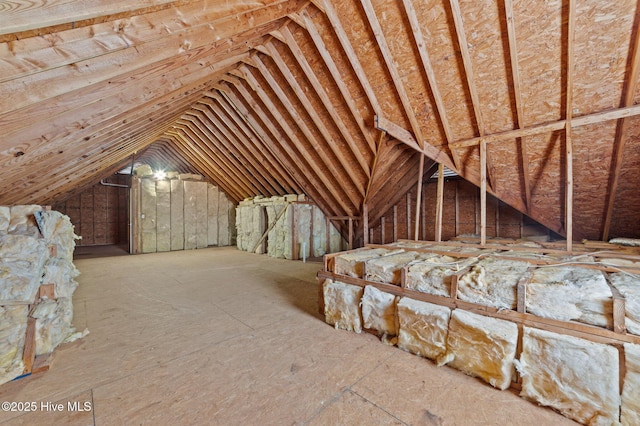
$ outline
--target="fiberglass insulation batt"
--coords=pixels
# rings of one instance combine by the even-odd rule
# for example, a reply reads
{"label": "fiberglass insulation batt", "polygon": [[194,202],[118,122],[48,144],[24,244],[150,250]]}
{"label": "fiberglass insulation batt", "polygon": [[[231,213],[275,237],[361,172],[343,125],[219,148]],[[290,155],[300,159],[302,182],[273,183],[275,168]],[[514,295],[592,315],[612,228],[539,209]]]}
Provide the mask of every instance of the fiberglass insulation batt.
{"label": "fiberglass insulation batt", "polygon": [[45,240],[25,235],[18,235],[6,234],[0,236],[0,292],[0,305],[7,305],[19,303],[33,303],[41,283],[42,269],[49,256],[49,252]]}
{"label": "fiberglass insulation batt", "polygon": [[365,279],[370,281],[395,284],[395,285],[399,285],[401,280],[401,270],[406,264],[414,260],[420,256],[420,254],[416,252],[402,252],[391,255],[383,256],[365,261]]}
{"label": "fiberglass insulation batt", "polygon": [[323,286],[325,321],[337,329],[342,329],[359,333],[362,331],[362,321],[360,307],[360,303],[363,293],[363,287],[330,280],[326,280]]}
{"label": "fiberglass insulation batt", "polygon": [[451,310],[445,307],[404,297],[397,304],[399,326],[398,341],[398,347],[409,352],[434,360],[445,353],[448,327]]}
{"label": "fiberglass insulation batt", "polygon": [[459,259],[448,256],[435,255],[431,257],[413,262],[408,267],[405,285],[406,288],[418,291],[447,297],[451,297],[451,277],[464,268],[476,262],[474,258],[467,258]]}
{"label": "fiberglass insulation batt", "polygon": [[523,348],[520,360],[516,363],[522,378],[522,387],[521,396],[535,401],[539,404],[552,407],[564,415],[584,424],[593,425],[617,424],[620,403],[619,388],[619,353],[613,346],[595,343],[579,338],[531,328],[524,327]]}
{"label": "fiberglass insulation batt", "polygon": [[613,302],[611,290],[608,285],[604,275],[601,271],[573,266],[555,266],[553,267],[542,267],[535,269],[527,286],[526,303],[527,312],[543,317],[567,321],[574,320],[602,327],[612,327]]}
{"label": "fiberglass insulation batt", "polygon": [[513,363],[515,356],[518,337],[518,328],[516,324],[508,321],[483,316],[457,309],[452,312],[447,339],[447,352],[437,360],[439,366],[447,364],[472,376],[479,377],[495,387],[505,391],[510,385],[514,369]]}
{"label": "fiberglass insulation batt", "polygon": [[22,357],[24,348],[26,328],[27,328],[28,306],[24,305],[21,306],[0,306],[0,384],[7,382],[22,374],[24,369],[23,361]]}
{"label": "fiberglass insulation batt", "polygon": [[611,283],[625,298],[625,325],[628,332],[638,335],[640,335],[640,277],[625,273],[620,272],[608,275]]}
{"label": "fiberglass insulation batt", "polygon": [[393,251],[385,249],[365,249],[339,255],[335,257],[335,261],[334,272],[338,274],[350,276],[359,278],[363,278],[363,262],[378,257],[397,253],[403,251]]}
{"label": "fiberglass insulation batt", "polygon": [[372,286],[366,286],[361,301],[362,316],[364,324],[364,328],[375,330],[382,336],[394,336],[397,334],[396,317],[396,296],[382,291]]}
{"label": "fiberglass insulation batt", "polygon": [[470,271],[462,276],[458,282],[458,289],[457,294],[458,298],[464,301],[476,303],[501,309],[515,309],[517,305],[517,283],[526,272],[530,264],[526,262],[491,257],[480,260]]}
{"label": "fiberglass insulation batt", "polygon": [[624,343],[626,370],[622,395],[621,420],[622,426],[635,426],[640,425],[640,345],[636,344]]}

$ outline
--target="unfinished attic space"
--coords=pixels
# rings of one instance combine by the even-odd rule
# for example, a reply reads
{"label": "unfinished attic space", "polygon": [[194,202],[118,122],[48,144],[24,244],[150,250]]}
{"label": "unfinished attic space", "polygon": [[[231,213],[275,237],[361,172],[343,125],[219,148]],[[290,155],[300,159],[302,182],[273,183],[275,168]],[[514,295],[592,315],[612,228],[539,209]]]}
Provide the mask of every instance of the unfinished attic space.
{"label": "unfinished attic space", "polygon": [[0,424],[60,424],[371,425],[640,425],[640,2],[629,0],[288,0],[0,1]]}

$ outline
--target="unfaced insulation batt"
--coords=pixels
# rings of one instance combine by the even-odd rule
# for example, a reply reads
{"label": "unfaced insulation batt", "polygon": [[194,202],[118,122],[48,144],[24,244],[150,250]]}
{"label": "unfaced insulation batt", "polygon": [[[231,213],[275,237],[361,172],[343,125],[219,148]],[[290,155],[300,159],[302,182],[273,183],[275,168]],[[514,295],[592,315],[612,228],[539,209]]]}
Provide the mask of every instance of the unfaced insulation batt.
{"label": "unfaced insulation batt", "polygon": [[334,272],[338,274],[350,276],[359,278],[363,278],[363,263],[367,260],[386,255],[389,255],[401,252],[403,250],[390,250],[378,248],[379,249],[365,249],[339,255],[335,257],[335,261]]}
{"label": "unfaced insulation batt", "polygon": [[364,324],[364,328],[376,330],[380,336],[387,336],[389,337],[397,335],[396,314],[396,296],[382,291],[372,286],[366,286],[361,301],[362,316]]}
{"label": "unfaced insulation batt", "polygon": [[70,221],[69,217],[57,211],[52,210],[39,213],[40,220],[39,221],[42,233],[48,244],[56,246],[56,257],[72,262],[73,258],[73,253],[75,246],[75,241],[78,237],[74,233],[74,227]]}
{"label": "unfaced insulation batt", "polygon": [[370,281],[394,284],[399,285],[401,280],[401,270],[406,264],[414,260],[420,256],[420,254],[416,252],[402,252],[391,255],[383,256],[365,261],[365,279]]}
{"label": "unfaced insulation batt", "polygon": [[574,266],[555,266],[553,267],[540,267],[535,269],[527,286],[526,299],[526,307],[528,312],[543,317],[567,321],[574,320],[594,325],[612,328],[613,307],[612,294],[602,271]]}
{"label": "unfaced insulation batt", "polygon": [[44,272],[42,280],[42,284],[54,284],[55,292],[54,291],[55,297],[64,297],[71,298],[78,285],[75,279],[79,274],[79,272],[71,261],[61,258],[49,258],[44,267]]}
{"label": "unfaced insulation batt", "polygon": [[458,259],[453,257],[434,255],[434,256],[412,262],[408,267],[405,285],[406,288],[423,292],[447,297],[451,297],[451,277],[466,267],[472,265],[476,260],[472,258],[468,258]]}
{"label": "unfaced insulation batt", "polygon": [[434,360],[445,353],[448,328],[451,310],[446,307],[402,297],[397,305],[399,327],[398,340],[398,347],[409,352]]}
{"label": "unfaced insulation batt", "polygon": [[362,320],[360,308],[360,303],[363,293],[362,287],[331,280],[326,280],[323,287],[325,314],[325,321],[337,329],[342,329],[359,333],[362,331]]}
{"label": "unfaced insulation batt", "polygon": [[458,282],[457,296],[462,300],[502,309],[515,309],[517,305],[517,283],[531,265],[527,262],[491,257],[482,259],[472,267],[470,271],[462,276]]}
{"label": "unfaced insulation batt", "polygon": [[32,303],[35,299],[42,276],[42,269],[49,255],[45,240],[25,235],[18,235],[6,234],[0,236],[0,284],[0,305],[9,305],[19,303]]}
{"label": "unfaced insulation batt", "polygon": [[625,325],[628,332],[638,335],[640,335],[640,276],[620,272],[608,275],[611,283],[625,298]]}
{"label": "unfaced insulation batt", "polygon": [[25,335],[27,326],[28,306],[24,305],[20,306],[0,306],[0,384],[7,382],[22,374],[24,369],[23,358],[22,359],[25,341]]}
{"label": "unfaced insulation batt", "polygon": [[10,222],[10,208],[7,206],[0,206],[0,233],[6,233],[8,230]]}
{"label": "unfaced insulation batt", "polygon": [[635,426],[640,425],[640,345],[636,344],[624,343],[626,371],[624,380],[624,384],[622,393],[621,422],[623,426]]}
{"label": "unfaced insulation batt", "polygon": [[515,356],[518,337],[518,326],[514,323],[499,319],[487,317],[457,309],[452,312],[447,339],[447,352],[437,360],[439,366],[447,364],[470,375],[479,377],[495,387],[505,391],[510,385],[514,369],[513,363]]}
{"label": "unfaced insulation batt", "polygon": [[515,363],[522,377],[522,387],[521,396],[543,405],[552,407],[567,417],[587,425],[606,425],[617,424],[620,406],[619,383],[619,353],[614,347],[547,331],[524,327],[523,348],[520,360]]}
{"label": "unfaced insulation batt", "polygon": [[44,300],[37,304],[31,316],[36,319],[36,355],[50,353],[69,336],[76,331],[71,325],[73,317],[73,306],[70,298],[61,297],[56,300]]}
{"label": "unfaced insulation batt", "polygon": [[19,205],[10,207],[10,223],[8,229],[8,233],[13,234],[30,235],[28,236],[37,237],[40,233],[35,218],[34,213],[42,210],[42,207],[38,205]]}

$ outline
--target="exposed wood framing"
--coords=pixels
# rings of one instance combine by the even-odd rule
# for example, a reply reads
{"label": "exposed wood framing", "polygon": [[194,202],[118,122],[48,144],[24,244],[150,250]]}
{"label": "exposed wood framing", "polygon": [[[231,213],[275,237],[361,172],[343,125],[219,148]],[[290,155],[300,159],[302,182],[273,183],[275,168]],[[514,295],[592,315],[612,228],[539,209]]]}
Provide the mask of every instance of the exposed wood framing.
{"label": "exposed wood framing", "polygon": [[435,223],[435,241],[440,242],[442,241],[442,228],[444,192],[444,165],[439,163],[438,168],[438,174],[437,193],[436,200]]}
{"label": "exposed wood framing", "polygon": [[565,189],[565,229],[567,244],[567,251],[571,253],[573,246],[573,192],[574,188],[573,177],[573,150],[572,129],[571,124],[573,112],[573,100],[574,54],[575,10],[575,1],[568,0],[569,11],[567,37],[567,61],[566,93],[565,118],[566,122],[565,133],[566,188]]}
{"label": "exposed wood framing", "polygon": [[[629,121],[626,117],[619,120],[613,147],[613,154],[611,168],[611,173],[607,195],[606,207],[601,238],[605,241],[609,239],[611,225],[618,186],[626,142],[628,138],[628,133]],[[625,90],[624,101],[623,107],[629,107],[633,105],[635,96],[638,86],[638,82],[640,71],[640,31],[637,27],[635,30],[635,38],[631,41],[633,44],[633,51],[631,61],[631,65]]]}

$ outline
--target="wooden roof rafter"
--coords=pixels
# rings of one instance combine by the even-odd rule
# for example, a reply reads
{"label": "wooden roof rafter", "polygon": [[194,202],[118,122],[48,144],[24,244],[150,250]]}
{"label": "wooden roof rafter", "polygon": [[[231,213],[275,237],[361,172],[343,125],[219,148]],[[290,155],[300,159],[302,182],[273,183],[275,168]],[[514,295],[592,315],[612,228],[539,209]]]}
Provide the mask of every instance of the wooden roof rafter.
{"label": "wooden roof rafter", "polygon": [[[327,173],[327,169],[320,166],[317,162],[313,160],[304,146],[303,142],[299,139],[295,130],[288,124],[288,120],[283,117],[278,109],[247,67],[243,66],[243,75],[256,93],[267,109],[274,117],[276,121],[283,129],[290,139],[297,152],[304,158],[304,162],[315,174],[319,180],[317,184],[321,184],[326,187],[327,193],[331,197],[326,199],[336,203],[336,206],[340,208],[336,212],[351,212],[352,207],[350,207],[348,198],[340,189],[339,185],[333,176]],[[263,115],[267,112],[261,109],[259,114]],[[300,161],[299,156],[297,161]]]}
{"label": "wooden roof rafter", "polygon": [[[253,100],[241,81],[231,81],[229,89],[234,88],[240,96],[239,98],[232,90],[225,92],[237,108],[248,120],[252,124],[252,128],[259,130],[263,139],[273,141],[272,149],[287,165],[290,172],[307,195],[316,200],[316,204],[327,214],[334,215],[340,210],[336,210],[337,202],[330,190],[322,185],[322,178],[307,161],[306,157],[297,150],[285,145],[288,136],[281,132],[263,108]],[[277,113],[275,117],[277,121]]]}
{"label": "wooden roof rafter", "polygon": [[[292,90],[319,131],[324,140],[328,142],[329,149],[338,161],[341,169],[335,171],[343,172],[335,176],[347,176],[349,179],[347,181],[353,189],[354,193],[359,193],[364,197],[364,187],[360,184],[360,180],[346,155],[340,147],[342,144],[336,143],[329,130],[320,116],[320,112],[315,110],[312,103],[296,78],[284,62],[277,50],[267,48],[268,53],[273,54],[272,59]],[[292,115],[296,123],[305,135],[312,143],[316,151],[320,153],[324,151],[321,147],[321,143],[317,141],[300,116],[293,111],[294,105],[289,100],[283,90],[276,88],[276,91],[284,104]],[[265,64],[257,55],[252,58],[256,61],[256,66],[269,82],[277,84]],[[329,161],[329,167],[334,167]],[[327,153],[323,157],[328,158]],[[365,173],[361,169],[360,173]],[[272,84],[271,89],[275,88]]]}
{"label": "wooden roof rafter", "polygon": [[[225,122],[225,118],[221,118],[218,112],[218,108],[213,108],[206,106],[199,106],[196,104],[193,109],[201,112],[204,116],[198,114],[199,121],[208,120],[205,124],[215,136],[225,147],[233,158],[238,160],[240,167],[244,165],[255,179],[261,182],[266,191],[263,195],[273,192],[284,195],[283,189],[278,185],[271,175],[264,168],[265,162],[254,157],[252,148],[247,146],[241,138]],[[210,128],[209,124],[213,125]]]}
{"label": "wooden roof rafter", "polygon": [[264,143],[238,115],[238,113],[221,94],[212,92],[207,94],[208,100],[205,98],[199,102],[213,109],[214,107],[213,101],[218,105],[216,109],[219,119],[226,124],[229,129],[241,139],[243,144],[247,150],[252,150],[256,151],[254,154],[255,160],[262,164],[269,174],[273,175],[276,181],[281,182],[289,188],[281,187],[284,193],[290,193],[296,185],[283,163],[266,148]]}
{"label": "wooden roof rafter", "polygon": [[[342,119],[336,111],[334,106],[323,86],[313,71],[305,56],[298,45],[290,30],[286,26],[280,29],[285,38],[288,47],[307,78],[310,82],[324,106],[326,111],[329,115],[335,124],[343,138],[346,141],[363,171],[366,177],[370,177],[370,167],[360,149]],[[268,42],[267,47],[272,57],[277,60],[280,55],[272,42]],[[361,134],[366,140],[368,134],[366,132]]]}
{"label": "wooden roof rafter", "polygon": [[[324,157],[329,155],[326,149],[321,148],[320,141],[316,139],[311,130],[303,119],[298,113],[293,104],[276,80],[259,58],[254,58],[257,68],[268,83],[293,120],[304,135],[307,143],[311,145],[312,149],[319,154],[322,167],[327,169],[335,179],[339,179],[342,175],[346,178],[339,184],[336,190],[344,193],[350,204],[345,210],[352,213],[355,206],[359,205],[357,200],[359,190],[354,181],[339,170],[335,164]],[[342,186],[343,182],[348,183],[343,191]],[[252,73],[245,69],[248,76]],[[254,78],[254,82],[257,83]]]}
{"label": "wooden roof rafter", "polygon": [[[601,238],[605,241],[609,239],[614,210],[615,201],[620,177],[620,173],[623,161],[624,151],[628,135],[629,121],[626,117],[619,120],[615,138],[613,143],[612,162],[611,166],[612,170],[608,184],[608,189],[603,222]],[[638,82],[640,75],[640,28],[635,24],[635,36],[632,40],[632,50],[630,62],[631,64],[626,81],[626,85],[622,107],[631,107],[634,103],[634,99],[638,86]]]}

